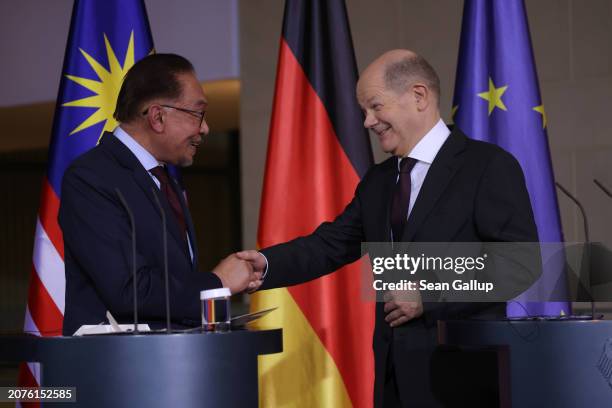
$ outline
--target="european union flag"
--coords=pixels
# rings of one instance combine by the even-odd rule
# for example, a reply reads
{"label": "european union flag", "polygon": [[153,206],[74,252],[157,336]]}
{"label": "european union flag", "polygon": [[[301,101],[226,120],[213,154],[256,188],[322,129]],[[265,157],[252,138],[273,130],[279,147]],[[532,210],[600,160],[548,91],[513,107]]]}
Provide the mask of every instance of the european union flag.
{"label": "european union flag", "polygon": [[153,51],[153,43],[143,0],[75,0],[54,119],[49,158],[48,179],[53,190],[59,196],[61,189],[61,181],[65,170],[73,159],[96,145],[103,131],[112,131],[118,123],[113,118],[118,93],[124,76],[129,68],[137,61]]}
{"label": "european union flag", "polygon": [[[546,129],[547,119],[540,95],[525,8],[523,0],[465,0],[453,106],[453,115],[455,124],[472,138],[497,144],[514,155],[521,164],[525,177],[541,242],[562,242],[563,240]],[[530,303],[523,305],[512,302],[508,305],[508,316],[531,315],[557,315],[562,312],[568,313],[571,307],[566,302]],[[544,299],[555,287],[562,276],[562,267],[546,269],[533,289],[539,295],[530,295],[529,299]]]}

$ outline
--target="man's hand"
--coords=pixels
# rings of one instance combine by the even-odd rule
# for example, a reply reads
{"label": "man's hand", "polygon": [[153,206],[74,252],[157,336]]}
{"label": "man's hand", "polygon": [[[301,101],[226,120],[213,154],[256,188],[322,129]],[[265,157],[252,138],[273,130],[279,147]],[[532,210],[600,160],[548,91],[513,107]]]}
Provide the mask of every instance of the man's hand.
{"label": "man's hand", "polygon": [[251,294],[256,291],[260,287],[263,282],[263,276],[266,270],[267,264],[265,257],[259,252],[254,250],[246,250],[235,253],[238,258],[242,260],[250,263],[254,271],[256,279],[251,281],[247,289],[247,293]]}
{"label": "man's hand", "polygon": [[420,292],[417,290],[413,291],[395,291],[387,292],[386,297],[386,302],[384,306],[384,310],[386,314],[385,321],[389,323],[391,327],[397,327],[413,319],[420,317],[423,313],[423,307]]}
{"label": "man's hand", "polygon": [[265,257],[259,252],[255,250],[244,250],[234,254],[240,259],[248,262],[252,265],[254,272],[258,272],[264,275],[267,265]]}
{"label": "man's hand", "polygon": [[232,254],[224,259],[211,271],[219,277],[224,287],[229,288],[232,294],[238,293],[256,286],[251,282],[258,282],[261,278],[261,274],[253,272],[253,267],[250,263],[239,258],[234,254]]}
{"label": "man's hand", "polygon": [[259,272],[254,272],[254,280],[251,281],[248,285],[246,292],[249,294],[251,294],[258,290],[260,286],[261,286],[263,282],[262,277],[263,275]]}

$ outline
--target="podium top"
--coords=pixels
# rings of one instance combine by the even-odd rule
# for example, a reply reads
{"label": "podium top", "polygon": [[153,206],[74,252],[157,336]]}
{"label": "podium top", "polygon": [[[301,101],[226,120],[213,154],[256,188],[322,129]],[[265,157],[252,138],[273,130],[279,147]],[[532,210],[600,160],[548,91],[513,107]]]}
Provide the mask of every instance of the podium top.
{"label": "podium top", "polygon": [[57,356],[76,355],[82,353],[100,353],[104,355],[120,353],[126,355],[149,353],[156,356],[161,350],[170,349],[178,349],[188,353],[191,349],[194,354],[207,353],[228,353],[232,354],[241,353],[260,355],[282,352],[282,328],[271,330],[242,330],[227,332],[198,332],[162,334],[158,333],[142,334],[94,335],[78,337],[40,337],[27,334],[13,335],[0,335],[0,362],[43,362],[57,359]]}

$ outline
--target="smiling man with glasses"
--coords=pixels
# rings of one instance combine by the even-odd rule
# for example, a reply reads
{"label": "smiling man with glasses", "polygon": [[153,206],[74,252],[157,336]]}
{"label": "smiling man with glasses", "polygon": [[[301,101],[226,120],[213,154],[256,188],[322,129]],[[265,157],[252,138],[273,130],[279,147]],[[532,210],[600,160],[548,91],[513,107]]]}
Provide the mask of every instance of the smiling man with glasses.
{"label": "smiling man with glasses", "polygon": [[167,165],[186,167],[192,164],[197,148],[209,131],[205,118],[208,102],[191,63],[184,58],[174,54],[155,54],[146,57],[135,64],[126,75],[119,94],[114,116],[120,124],[113,132],[104,134],[99,145],[75,160],[64,175],[59,218],[64,238],[66,285],[66,301],[63,333],[70,336],[83,324],[97,324],[105,320],[106,311],[110,311],[120,323],[131,323],[133,314],[132,245],[129,219],[118,194],[122,195],[133,213],[137,240],[136,247],[137,294],[140,322],[162,327],[165,318],[164,249],[161,230],[161,219],[155,196],[159,199],[166,214],[168,235],[167,246],[171,311],[175,325],[184,327],[198,322],[200,318],[199,292],[205,289],[227,287],[234,293],[258,286],[262,274],[253,272],[251,265],[232,255],[221,261],[211,273],[199,271],[197,246],[193,224],[180,187],[167,171]]}

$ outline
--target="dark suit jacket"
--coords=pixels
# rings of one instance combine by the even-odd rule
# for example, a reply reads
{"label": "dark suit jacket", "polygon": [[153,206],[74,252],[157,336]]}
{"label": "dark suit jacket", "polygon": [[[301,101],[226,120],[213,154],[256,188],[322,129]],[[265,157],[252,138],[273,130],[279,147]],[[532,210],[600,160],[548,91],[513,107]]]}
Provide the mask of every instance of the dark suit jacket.
{"label": "dark suit jacket", "polygon": [[[443,242],[506,241],[529,242],[537,241],[537,232],[521,168],[513,156],[497,146],[469,139],[456,128],[439,151],[429,170],[407,222],[402,240],[406,242]],[[341,214],[332,222],[323,223],[311,235],[262,250],[269,263],[269,272],[261,289],[298,284],[324,275],[360,258],[360,242],[386,242],[390,240],[390,204],[397,178],[397,157],[392,157],[370,169],[358,185],[353,199]],[[431,406],[435,404],[430,391],[429,376],[429,360],[436,342],[436,324],[439,319],[471,317],[477,315],[503,316],[505,309],[503,304],[478,304],[424,303],[424,315],[392,330],[384,320],[383,303],[376,303],[376,324],[373,342],[375,358],[375,405],[381,407],[387,359],[390,350],[402,400],[417,406]]]}
{"label": "dark suit jacket", "polygon": [[169,288],[173,321],[180,324],[198,322],[200,318],[199,290],[223,286],[215,274],[198,272],[198,256],[193,224],[182,194],[174,181],[174,187],[180,197],[194,254],[192,261],[168,202],[144,168],[128,148],[111,133],[105,133],[99,145],[75,160],[67,170],[63,179],[59,220],[63,232],[65,255],[66,295],[63,334],[70,335],[83,324],[97,324],[106,320],[105,314],[108,309],[120,323],[133,322],[132,245],[130,224],[127,212],[122,206],[115,189],[120,189],[134,215],[136,234],[136,258],[139,322],[154,324],[165,321],[165,288],[163,270],[164,265],[161,214],[154,200],[152,189],[156,192],[164,208],[167,220]]}

